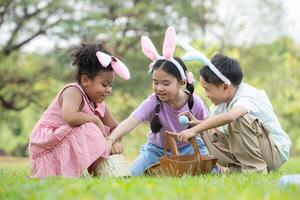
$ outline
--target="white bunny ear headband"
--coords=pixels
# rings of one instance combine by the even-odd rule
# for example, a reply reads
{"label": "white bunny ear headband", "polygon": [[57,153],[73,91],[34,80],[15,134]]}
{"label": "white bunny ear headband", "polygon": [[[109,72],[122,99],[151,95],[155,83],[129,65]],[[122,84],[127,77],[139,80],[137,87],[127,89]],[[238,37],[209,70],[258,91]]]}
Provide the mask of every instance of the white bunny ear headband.
{"label": "white bunny ear headband", "polygon": [[126,80],[130,79],[130,74],[128,69],[126,65],[117,58],[113,56],[111,56],[105,53],[98,51],[97,50],[96,55],[99,61],[103,67],[108,67],[110,63],[115,73],[123,79]]}
{"label": "white bunny ear headband", "polygon": [[159,60],[165,60],[169,61],[174,64],[179,71],[182,80],[187,80],[188,83],[192,83],[193,79],[191,71],[186,75],[183,69],[179,63],[174,59],[173,55],[175,50],[176,44],[176,33],[174,27],[171,26],[166,30],[165,37],[163,45],[163,56],[160,56],[157,52],[157,51],[152,42],[147,36],[142,36],[141,39],[142,50],[143,52],[152,62],[149,66],[149,72],[152,72],[154,63]]}
{"label": "white bunny ear headband", "polygon": [[211,71],[216,75],[225,83],[229,85],[231,84],[231,81],[220,72],[211,62],[204,54],[194,49],[193,47],[186,43],[182,42],[181,43],[182,48],[188,52],[183,56],[180,58],[184,61],[190,61],[197,60],[208,66]]}

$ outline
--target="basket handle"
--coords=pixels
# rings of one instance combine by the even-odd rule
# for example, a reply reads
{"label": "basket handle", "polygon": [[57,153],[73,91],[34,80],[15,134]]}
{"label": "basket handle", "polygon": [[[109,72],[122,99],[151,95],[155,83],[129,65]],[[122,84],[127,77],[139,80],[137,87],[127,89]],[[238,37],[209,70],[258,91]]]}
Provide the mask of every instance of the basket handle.
{"label": "basket handle", "polygon": [[[175,133],[168,131],[170,132],[166,132],[167,139],[166,142],[168,142],[170,146],[172,153],[174,154],[173,151],[177,153],[175,155],[179,155],[177,144],[175,139],[173,138],[178,136],[179,135]],[[192,145],[194,149],[194,150],[198,165],[197,166],[197,172],[201,171],[200,170],[201,162],[201,155],[197,144],[196,139],[197,138],[193,137],[189,139],[189,141]],[[164,155],[166,155],[166,148],[164,148]],[[166,147],[166,146],[167,145],[163,146]]]}
{"label": "basket handle", "polygon": [[201,160],[201,155],[196,141],[195,137],[190,138],[189,140],[191,143],[194,149],[195,154],[197,161],[198,165],[197,163],[197,172],[200,172]]}
{"label": "basket handle", "polygon": [[167,157],[167,146],[168,144],[171,150],[172,155],[179,155],[177,144],[175,138],[170,134],[166,134],[166,140],[163,147],[165,157],[166,155]]}

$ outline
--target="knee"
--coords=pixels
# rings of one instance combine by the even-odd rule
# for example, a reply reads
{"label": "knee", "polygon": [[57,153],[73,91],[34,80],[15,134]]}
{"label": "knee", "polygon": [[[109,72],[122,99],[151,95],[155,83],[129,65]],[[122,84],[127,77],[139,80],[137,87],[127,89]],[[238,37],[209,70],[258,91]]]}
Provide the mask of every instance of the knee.
{"label": "knee", "polygon": [[202,134],[202,139],[205,141],[209,140],[208,139],[208,131],[204,131]]}
{"label": "knee", "polygon": [[219,129],[213,129],[203,132],[202,137],[203,141],[204,139],[205,144],[212,142],[217,142],[219,139],[219,135],[222,134],[224,134],[219,131],[217,130]]}
{"label": "knee", "polygon": [[81,129],[85,129],[90,128],[94,129],[98,128],[96,124],[91,122],[86,122],[88,123],[84,123],[74,128]]}
{"label": "knee", "polygon": [[239,117],[235,120],[229,124],[228,129],[229,127],[230,132],[241,133],[241,132],[245,132],[245,130],[250,130],[254,128],[253,124],[257,119],[256,117],[250,114],[246,114]]}
{"label": "knee", "polygon": [[88,132],[97,132],[102,133],[102,134],[105,138],[107,135],[107,133],[102,131],[96,124],[91,122],[86,122],[88,123],[85,123],[77,127],[75,127],[75,129],[84,130]]}

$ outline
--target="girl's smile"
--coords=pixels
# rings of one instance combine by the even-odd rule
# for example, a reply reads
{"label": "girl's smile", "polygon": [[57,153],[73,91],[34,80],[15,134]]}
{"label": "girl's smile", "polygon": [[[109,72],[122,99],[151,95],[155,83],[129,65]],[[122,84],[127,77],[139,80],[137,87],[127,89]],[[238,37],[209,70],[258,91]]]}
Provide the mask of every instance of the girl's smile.
{"label": "girl's smile", "polygon": [[153,90],[160,99],[165,102],[172,101],[174,100],[180,89],[180,84],[178,80],[172,75],[169,74],[160,68],[153,71],[153,86],[152,84]]}

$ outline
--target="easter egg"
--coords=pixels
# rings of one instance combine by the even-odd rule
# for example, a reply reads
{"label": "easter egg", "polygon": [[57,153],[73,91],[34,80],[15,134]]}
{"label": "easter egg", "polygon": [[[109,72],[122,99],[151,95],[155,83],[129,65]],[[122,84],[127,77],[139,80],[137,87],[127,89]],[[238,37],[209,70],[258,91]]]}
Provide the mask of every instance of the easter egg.
{"label": "easter egg", "polygon": [[182,125],[187,125],[189,121],[188,117],[184,115],[181,115],[179,118],[179,123]]}

